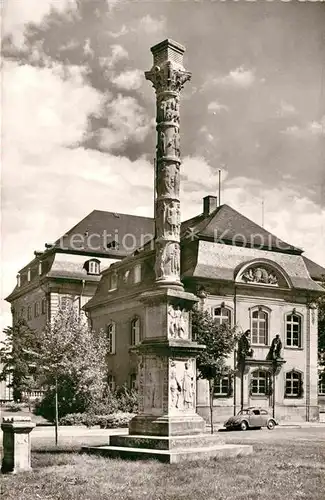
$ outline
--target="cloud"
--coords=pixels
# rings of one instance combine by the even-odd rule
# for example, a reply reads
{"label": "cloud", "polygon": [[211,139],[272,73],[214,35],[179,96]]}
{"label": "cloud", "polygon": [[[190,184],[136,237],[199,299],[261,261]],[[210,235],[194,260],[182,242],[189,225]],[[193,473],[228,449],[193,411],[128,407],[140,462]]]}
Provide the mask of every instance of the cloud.
{"label": "cloud", "polygon": [[19,1],[9,1],[5,3],[2,26],[4,35],[12,34],[12,35],[17,46],[22,46],[24,38],[23,34],[26,26],[29,23],[39,24],[46,15],[53,9],[57,11],[62,12],[68,9],[74,9],[78,6],[76,0],[37,0]]}
{"label": "cloud", "polygon": [[229,110],[228,106],[221,104],[217,101],[213,101],[208,104],[208,111],[214,114],[220,113],[220,112]]}
{"label": "cloud", "polygon": [[135,29],[139,33],[155,34],[166,29],[166,18],[162,16],[159,18],[154,18],[149,14],[146,15],[137,22],[137,25]]}
{"label": "cloud", "polygon": [[295,125],[287,127],[282,133],[286,134],[293,137],[302,139],[306,139],[314,137],[325,136],[325,115],[318,121],[312,121],[303,126],[299,126]]}
{"label": "cloud", "polygon": [[282,117],[286,117],[291,116],[297,113],[296,108],[291,104],[287,102],[282,100],[280,104],[279,108],[277,111],[277,116]]}
{"label": "cloud", "polygon": [[227,75],[214,78],[211,83],[215,85],[235,87],[244,89],[250,87],[254,83],[256,79],[254,70],[246,69],[242,66],[230,71]]}
{"label": "cloud", "polygon": [[114,149],[119,148],[128,141],[142,142],[154,126],[154,120],[150,120],[144,108],[132,97],[126,97],[120,94],[108,102],[106,107],[107,119],[107,127],[99,130],[99,136],[100,148],[107,151]]}
{"label": "cloud", "polygon": [[111,51],[111,55],[109,56],[104,56],[106,57],[101,56],[98,58],[99,64],[102,68],[104,68],[111,69],[117,62],[128,58],[128,53],[126,49],[120,45],[118,44],[114,44],[110,46]]}
{"label": "cloud", "polygon": [[125,90],[136,90],[140,88],[144,80],[143,71],[136,69],[133,70],[127,70],[112,78],[111,77],[111,82],[118,87]]}

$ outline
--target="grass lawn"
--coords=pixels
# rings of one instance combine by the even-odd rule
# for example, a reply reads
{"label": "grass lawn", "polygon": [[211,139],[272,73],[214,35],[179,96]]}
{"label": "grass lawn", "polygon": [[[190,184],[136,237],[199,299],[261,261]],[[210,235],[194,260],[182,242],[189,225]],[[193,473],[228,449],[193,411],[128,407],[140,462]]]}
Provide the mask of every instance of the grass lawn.
{"label": "grass lawn", "polygon": [[325,428],[314,431],[273,431],[274,439],[270,439],[271,433],[256,431],[254,435],[245,433],[245,439],[241,439],[240,432],[231,437],[229,442],[251,442],[254,446],[254,454],[250,457],[187,463],[179,465],[166,465],[154,461],[142,462],[138,461],[130,462],[83,455],[73,452],[73,444],[69,454],[66,446],[61,453],[45,453],[44,443],[33,452],[33,471],[15,476],[1,475],[1,493],[6,500],[129,500],[141,499],[156,500],[261,500],[294,500],[298,499],[315,500],[324,500],[325,482]]}

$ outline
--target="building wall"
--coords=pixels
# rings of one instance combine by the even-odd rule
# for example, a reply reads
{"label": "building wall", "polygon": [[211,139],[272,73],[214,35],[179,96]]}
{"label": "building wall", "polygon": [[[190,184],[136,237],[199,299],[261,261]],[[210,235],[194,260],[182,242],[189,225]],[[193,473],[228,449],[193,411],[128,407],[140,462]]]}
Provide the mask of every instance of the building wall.
{"label": "building wall", "polygon": [[[318,420],[317,385],[318,378],[317,371],[317,314],[306,306],[307,297],[302,294],[297,294],[289,297],[287,292],[279,295],[278,290],[275,294],[266,289],[262,294],[260,286],[258,293],[245,290],[240,294],[234,295],[229,288],[225,288],[225,294],[209,295],[205,301],[204,307],[212,313],[214,308],[219,307],[223,302],[225,307],[230,309],[232,314],[232,323],[236,323],[239,333],[251,328],[251,314],[253,309],[260,306],[269,312],[269,333],[267,346],[251,346],[254,350],[254,359],[260,360],[262,365],[269,351],[271,342],[275,335],[279,334],[283,345],[282,354],[285,362],[276,377],[273,389],[275,397],[275,417],[279,420]],[[116,327],[116,348],[115,353],[110,355],[108,361],[109,370],[114,377],[116,385],[129,384],[131,374],[136,372],[136,356],[130,353],[131,341],[131,321],[137,315],[141,320],[141,324],[144,325],[144,308],[137,298],[118,298],[114,301],[91,310],[92,325],[95,330],[104,329],[114,320]],[[216,422],[220,422],[239,410],[241,406],[241,380],[238,373],[232,383],[233,389],[230,397],[215,397],[214,402],[215,409],[214,416]],[[297,314],[301,315],[302,327],[301,347],[295,348],[286,346],[286,325],[285,320],[286,314],[292,313],[294,308]],[[250,386],[252,373],[259,366],[249,367],[244,376],[244,406],[259,406],[264,407],[272,413],[273,407],[273,394],[269,396],[255,396],[250,394]],[[298,398],[285,398],[285,391],[286,373],[296,369],[302,374],[303,388],[303,395]],[[208,420],[209,416],[209,397],[207,381],[199,379],[197,383],[197,411]],[[229,360],[229,366],[235,367],[234,355],[230,355]]]}
{"label": "building wall", "polygon": [[[317,400],[318,386],[317,363],[317,313],[306,306],[306,297],[298,295],[295,301],[288,301],[286,297],[280,298],[268,297],[267,292],[262,295],[242,295],[232,296],[209,296],[205,302],[205,308],[211,312],[222,303],[232,311],[232,317],[236,316],[236,321],[239,331],[244,331],[251,328],[251,312],[257,305],[269,311],[269,337],[267,346],[252,346],[254,353],[253,359],[265,360],[268,353],[272,339],[279,333],[282,343],[282,357],[286,361],[275,378],[274,391],[276,408],[275,415],[279,420],[318,420],[318,404]],[[221,421],[241,408],[241,379],[238,373],[233,382],[233,393],[231,397],[218,397],[214,398],[215,414],[215,421]],[[300,349],[286,346],[286,315],[292,312],[294,308],[302,319],[302,336]],[[267,396],[257,396],[251,395],[249,390],[252,372],[258,368],[254,366],[247,369],[244,375],[244,406],[261,406],[272,412],[273,408],[273,395]],[[292,370],[296,370],[302,373],[303,389],[302,397],[296,398],[285,398],[285,387],[286,373]],[[209,413],[209,398],[208,385],[206,381],[198,380],[197,398],[198,412],[208,419]],[[234,368],[234,355],[229,358],[229,365]]]}

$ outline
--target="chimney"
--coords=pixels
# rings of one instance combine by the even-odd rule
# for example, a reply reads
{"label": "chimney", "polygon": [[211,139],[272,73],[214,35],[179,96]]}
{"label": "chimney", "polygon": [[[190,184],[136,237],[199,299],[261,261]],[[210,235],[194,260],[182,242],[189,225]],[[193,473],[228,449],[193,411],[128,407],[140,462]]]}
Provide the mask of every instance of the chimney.
{"label": "chimney", "polygon": [[218,208],[218,198],[215,196],[210,195],[203,198],[203,214],[206,216],[210,215],[210,214]]}

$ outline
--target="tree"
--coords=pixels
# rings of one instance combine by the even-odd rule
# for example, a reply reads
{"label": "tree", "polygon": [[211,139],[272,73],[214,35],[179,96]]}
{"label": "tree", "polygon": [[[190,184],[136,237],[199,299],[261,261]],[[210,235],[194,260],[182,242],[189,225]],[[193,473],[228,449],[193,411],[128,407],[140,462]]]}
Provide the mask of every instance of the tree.
{"label": "tree", "polygon": [[213,433],[213,404],[215,383],[224,378],[232,375],[233,371],[227,363],[227,359],[234,349],[237,339],[235,328],[231,328],[227,323],[220,325],[215,321],[208,311],[202,311],[195,309],[192,316],[192,330],[193,336],[199,344],[204,344],[207,348],[201,352],[197,358],[197,367],[200,378],[207,379],[209,386],[209,399],[210,407],[211,433]]}
{"label": "tree", "polygon": [[37,338],[35,332],[29,328],[25,320],[21,318],[12,326],[4,329],[5,338],[0,344],[0,363],[2,367],[0,375],[0,380],[10,380],[10,386],[13,390],[13,397],[14,401],[20,401],[22,398],[22,393],[32,389],[34,382],[32,374],[33,370],[31,356],[28,350],[37,348]]}
{"label": "tree", "polygon": [[44,329],[38,333],[38,342],[35,349],[28,352],[37,368],[37,375],[40,384],[47,389],[44,402],[53,408],[49,413],[54,417],[56,428],[56,444],[58,437],[58,424],[60,408],[64,409],[64,414],[84,410],[104,397],[107,386],[107,372],[106,355],[108,351],[108,344],[106,336],[101,332],[96,333],[91,331],[83,317],[73,307],[59,312],[51,323],[48,323]]}

